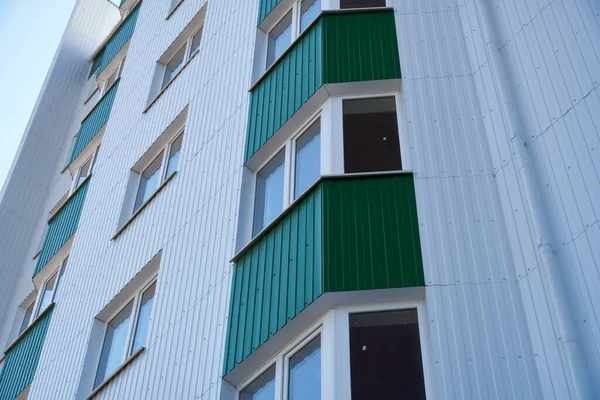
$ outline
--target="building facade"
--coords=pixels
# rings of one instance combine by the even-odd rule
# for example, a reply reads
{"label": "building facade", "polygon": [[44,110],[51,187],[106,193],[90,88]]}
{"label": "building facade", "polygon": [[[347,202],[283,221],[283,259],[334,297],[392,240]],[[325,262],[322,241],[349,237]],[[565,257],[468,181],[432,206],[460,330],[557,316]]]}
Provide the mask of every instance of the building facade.
{"label": "building facade", "polygon": [[600,133],[600,2],[587,0],[123,0],[118,7],[104,0],[78,0],[0,196],[0,399],[217,399],[221,400],[406,399],[590,399],[600,398]]}

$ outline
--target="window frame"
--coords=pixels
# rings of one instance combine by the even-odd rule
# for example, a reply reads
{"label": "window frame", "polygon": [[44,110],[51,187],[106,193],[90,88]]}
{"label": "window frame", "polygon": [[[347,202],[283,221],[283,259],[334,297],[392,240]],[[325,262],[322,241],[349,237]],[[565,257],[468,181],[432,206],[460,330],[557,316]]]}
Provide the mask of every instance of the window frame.
{"label": "window frame", "polygon": [[[121,76],[124,65],[126,58],[125,56],[119,63],[112,73],[108,75],[108,76],[104,82],[102,83],[102,87],[100,93],[100,98],[102,98],[114,85],[119,79]],[[115,77],[114,81],[109,86],[109,83],[112,77]]]}
{"label": "window frame", "polygon": [[432,364],[430,349],[426,307],[422,294],[412,293],[403,300],[377,302],[377,299],[370,299],[363,304],[356,305],[342,304],[330,309],[290,341],[288,345],[282,348],[272,357],[244,379],[236,387],[235,400],[240,400],[240,393],[271,367],[275,365],[275,400],[289,400],[289,387],[284,385],[283,379],[287,379],[289,384],[289,359],[300,351],[316,337],[320,335],[321,361],[321,399],[338,398],[351,398],[350,332],[349,315],[357,313],[370,313],[401,310],[416,310],[420,338],[422,366],[425,386],[426,398],[430,398],[434,395],[433,386]]}
{"label": "window frame", "polygon": [[[306,133],[317,123],[319,123],[319,133],[320,139],[319,144],[320,156],[322,151],[322,143],[321,136],[323,123],[322,116],[322,109],[320,109],[314,114],[280,146],[263,162],[253,171],[252,231],[252,238],[256,237],[274,221],[277,217],[272,221],[265,225],[254,234],[254,218],[256,210],[257,192],[257,186],[258,176],[268,164],[283,152],[284,156],[283,166],[284,170],[283,185],[283,202],[280,214],[284,212],[302,196],[301,194],[295,198],[295,184],[296,180],[295,171],[297,159],[296,154],[298,139]],[[323,175],[323,167],[320,159],[319,168],[319,176],[317,180]]]}
{"label": "window frame", "polygon": [[[284,348],[278,352],[276,356],[272,358],[253,373],[236,388],[235,400],[239,400],[242,392],[271,367],[275,366],[275,400],[288,400],[289,396],[289,359],[300,351],[316,337],[321,337],[320,344],[322,349],[322,343],[324,322],[324,318],[320,318],[317,322],[299,336],[295,338]],[[323,366],[323,353],[321,353],[321,369]],[[324,383],[322,378],[321,383]]]}
{"label": "window frame", "polygon": [[[103,325],[103,329],[98,356],[95,362],[94,372],[91,381],[91,388],[90,393],[92,393],[104,385],[106,381],[110,379],[115,372],[141,349],[145,349],[147,344],[135,350],[133,349],[134,339],[137,328],[141,304],[142,296],[153,284],[157,284],[159,275],[155,274],[150,278],[138,289],[130,296],[125,299],[120,306],[103,321],[101,321]],[[127,330],[127,337],[125,343],[124,349],[120,364],[114,370],[107,374],[101,382],[94,386],[98,372],[100,367],[100,363],[110,322],[117,317],[119,313],[125,309],[132,302],[132,307],[130,317],[130,323]],[[154,302],[148,319],[152,320],[154,309]],[[153,301],[157,294],[158,285],[156,286]]]}
{"label": "window frame", "polygon": [[[134,197],[133,208],[131,212],[131,216],[135,214],[145,206],[153,197],[156,192],[160,189],[163,184],[169,180],[171,176],[175,175],[178,171],[180,167],[180,162],[179,160],[177,168],[167,176],[167,172],[169,157],[172,145],[176,141],[181,137],[182,141],[180,152],[183,150],[183,140],[185,133],[185,126],[183,126],[167,143],[166,145],[157,150],[157,155],[149,161],[145,163],[143,167],[139,168],[139,172],[135,171],[138,175]],[[162,152],[162,157],[159,169],[159,180],[153,192],[136,207],[136,202],[143,175],[145,171],[157,158]],[[180,155],[180,159],[181,161],[181,153]]]}
{"label": "window frame", "polygon": [[[69,196],[76,191],[86,180],[90,178],[93,172],[99,150],[100,145],[93,150],[91,155],[87,158],[85,160],[77,169],[77,170],[73,177],[74,177],[69,193]],[[80,176],[81,178],[81,174],[83,167],[90,161],[90,168],[87,176],[80,184],[79,182]]]}
{"label": "window frame", "polygon": [[[64,270],[67,264],[69,259],[69,255],[67,255],[61,262],[58,268],[49,275],[47,279],[45,279],[38,292],[35,299],[34,303],[34,307],[28,326],[45,311],[46,308],[51,304],[55,302],[57,290],[61,282]],[[41,309],[41,302],[48,283],[48,282],[56,276],[56,280],[54,288],[52,292],[49,304],[43,309]]]}
{"label": "window frame", "polygon": [[[202,42],[202,36],[197,49],[191,52],[191,47],[193,39],[198,32],[202,31],[202,35],[203,35],[204,22],[202,22],[198,28],[188,37],[183,45],[179,47],[172,57],[162,65],[163,67],[163,71],[161,75],[161,85],[159,91],[159,93],[167,88],[173,81],[183,70],[190,61],[199,53]],[[184,56],[178,71],[171,76],[169,80],[165,82],[165,78],[167,71],[167,66],[178,54],[183,48]]]}

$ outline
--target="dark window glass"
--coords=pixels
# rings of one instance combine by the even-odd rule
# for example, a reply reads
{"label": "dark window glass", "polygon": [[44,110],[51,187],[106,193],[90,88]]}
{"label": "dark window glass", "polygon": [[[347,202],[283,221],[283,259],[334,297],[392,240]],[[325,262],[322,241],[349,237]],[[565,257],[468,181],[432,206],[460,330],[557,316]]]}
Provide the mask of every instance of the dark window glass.
{"label": "dark window glass", "polygon": [[88,79],[93,75],[94,75],[97,70],[99,69],[100,65],[104,52],[104,50],[102,50],[93,60],[90,72],[88,78]]}
{"label": "dark window glass", "polygon": [[350,351],[352,400],[389,399],[407,399],[414,400],[425,399],[425,392],[417,314],[416,310],[391,311],[370,313],[351,314],[349,319],[350,327]]}
{"label": "dark window glass", "polygon": [[349,100],[343,102],[344,150],[345,173],[351,173],[387,171],[401,170],[402,168],[396,111],[394,97],[380,98]]}
{"label": "dark window glass", "polygon": [[386,0],[340,0],[340,9],[361,8],[386,7]]}

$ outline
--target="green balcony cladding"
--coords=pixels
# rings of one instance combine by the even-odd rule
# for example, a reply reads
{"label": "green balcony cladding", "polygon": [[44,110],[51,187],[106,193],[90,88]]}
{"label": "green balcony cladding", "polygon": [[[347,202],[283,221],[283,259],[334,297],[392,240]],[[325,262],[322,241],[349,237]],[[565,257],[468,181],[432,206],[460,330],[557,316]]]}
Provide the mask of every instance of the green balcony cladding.
{"label": "green balcony cladding", "polygon": [[264,19],[268,16],[275,7],[279,4],[281,0],[260,0],[259,11],[258,21],[258,25],[260,25]]}
{"label": "green balcony cladding", "polygon": [[325,177],[291,207],[256,240],[236,257],[233,276],[224,369],[225,375],[229,372],[320,296],[325,293],[332,292],[397,288],[424,286],[424,280],[413,178],[412,174],[398,174],[354,177]]}
{"label": "green balcony cladding", "polygon": [[89,177],[74,193],[68,201],[52,218],[49,222],[48,230],[39,256],[33,276],[37,274],[71,237],[76,232],[89,184]]}
{"label": "green balcony cladding", "polygon": [[322,85],[336,83],[396,79],[401,77],[396,31],[393,10],[374,10],[361,12],[343,13],[339,12],[322,14],[319,18],[292,46],[251,90],[245,157],[246,161],[268,141],[308,100]]}
{"label": "green balcony cladding", "polygon": [[69,163],[73,162],[77,157],[108,121],[117,92],[120,80],[118,80],[102,98],[82,122],[81,126],[76,139],[70,159]]}
{"label": "green balcony cladding", "polygon": [[52,315],[53,310],[50,308],[29,327],[6,352],[6,358],[2,369],[0,372],[0,400],[13,400],[31,383],[34,377]]}
{"label": "green balcony cladding", "polygon": [[132,36],[135,28],[140,7],[141,2],[133,9],[108,41],[103,51],[103,55],[98,72],[99,75],[105,69],[118,53],[122,49]]}

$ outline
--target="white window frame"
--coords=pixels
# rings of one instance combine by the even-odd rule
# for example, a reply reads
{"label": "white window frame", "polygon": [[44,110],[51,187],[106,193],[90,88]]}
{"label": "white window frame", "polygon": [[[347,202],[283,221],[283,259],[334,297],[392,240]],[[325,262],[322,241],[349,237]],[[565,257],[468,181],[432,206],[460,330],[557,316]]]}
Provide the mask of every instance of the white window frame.
{"label": "white window frame", "polygon": [[[186,65],[199,51],[202,44],[202,37],[197,49],[192,53],[191,51],[191,47],[194,36],[204,28],[204,21],[198,29],[197,29],[187,38],[185,43],[180,47],[177,50],[174,54],[168,61],[163,64],[164,70],[162,74],[161,81],[161,86],[160,90],[163,90],[168,87],[173,80],[182,72]],[[184,47],[184,57],[182,61],[180,69],[175,74],[171,76],[168,82],[164,82],[164,78],[167,72],[167,66],[171,61],[179,52]],[[204,35],[204,32],[201,34]]]}
{"label": "white window frame", "polygon": [[[126,58],[123,58],[119,63],[115,69],[106,79],[102,84],[102,88],[100,96],[102,98],[114,85],[121,76],[124,65]],[[110,79],[114,76],[115,78],[114,83],[109,86]]]}
{"label": "white window frame", "polygon": [[407,300],[394,302],[371,303],[354,306],[342,306],[331,309],[323,316],[292,341],[267,362],[244,380],[236,389],[235,400],[239,400],[240,393],[275,364],[275,400],[288,400],[289,360],[315,337],[320,335],[321,349],[321,400],[337,398],[346,399],[351,398],[350,343],[349,315],[357,313],[371,313],[389,311],[416,309],[419,329],[419,337],[426,398],[434,398],[432,365],[428,341],[429,336],[425,304],[423,300]]}
{"label": "white window frame", "polygon": [[[296,152],[297,140],[313,126],[319,120],[321,140],[319,144],[321,154],[322,152],[322,111],[320,110],[313,115],[281,146],[274,151],[273,154],[254,171],[253,187],[254,187],[252,220],[254,225],[254,214],[256,207],[256,186],[258,174],[274,159],[282,152],[284,152],[284,176],[282,213],[291,205],[295,202],[294,198],[295,182]],[[270,221],[258,231],[256,236],[264,229],[272,223]],[[323,166],[320,162],[320,172],[319,176],[323,176]],[[254,231],[254,226],[252,226],[252,231]]]}
{"label": "white window frame", "polygon": [[42,298],[44,294],[46,287],[48,283],[52,278],[56,276],[56,280],[54,288],[51,297],[50,302],[48,306],[55,302],[57,289],[61,282],[62,275],[64,268],[65,268],[69,258],[68,254],[63,260],[58,268],[44,281],[39,290],[36,297],[34,307],[28,326],[45,310],[40,309]]}
{"label": "white window frame", "polygon": [[[289,359],[301,350],[312,340],[319,336],[321,337],[321,350],[323,345],[323,336],[322,334],[324,321],[321,319],[304,333],[296,338],[273,358],[240,384],[236,392],[235,400],[239,400],[241,392],[245,389],[270,368],[275,366],[275,400],[288,400],[289,370]],[[321,371],[323,371],[323,352],[321,351]],[[321,391],[323,396],[323,378],[321,378]],[[321,396],[322,400],[326,398]]]}
{"label": "white window frame", "polygon": [[[20,307],[23,311],[23,315],[18,326],[18,335],[16,336],[20,336],[31,324],[31,323],[35,318],[36,304],[37,296],[33,300],[28,303],[26,307]],[[26,323],[26,325],[24,329],[20,332],[21,328],[21,327],[25,321],[26,312],[29,307],[32,307],[32,311]]]}
{"label": "white window frame", "polygon": [[[185,133],[185,125],[169,140],[167,144],[156,151],[156,156],[146,163],[144,165],[140,170],[136,185],[134,201],[132,214],[134,214],[146,204],[168,179],[177,173],[180,167],[181,155],[178,164],[177,169],[167,176],[167,172],[169,157],[172,145],[178,139],[182,136],[182,143],[180,153],[183,149],[183,136]],[[159,181],[156,188],[153,193],[148,196],[148,198],[143,201],[138,208],[135,208],[135,203],[144,172],[156,159],[162,151],[162,157],[159,175]]]}
{"label": "white window frame", "polygon": [[78,182],[81,175],[82,168],[90,161],[90,169],[88,173],[88,179],[92,175],[96,160],[99,151],[100,145],[94,149],[92,153],[78,168],[75,174],[74,173],[74,178],[70,189],[69,194],[72,194],[79,187]]}
{"label": "white window frame", "polygon": [[[119,370],[119,366],[112,372],[107,375],[95,388],[94,385],[97,375],[104,347],[106,336],[110,322],[133,301],[130,317],[131,321],[128,328],[127,337],[120,365],[124,364],[128,359],[134,355],[133,346],[136,333],[141,305],[142,296],[153,284],[157,283],[158,275],[154,274],[151,278],[144,283],[135,293],[127,298],[120,307],[103,321],[103,331],[97,360],[96,361],[90,391],[93,392],[96,388],[101,386],[114,372]],[[153,303],[151,312],[149,318],[151,321],[154,311],[154,299],[156,296],[158,287],[157,285],[153,298]],[[145,349],[145,345],[139,349]]]}

